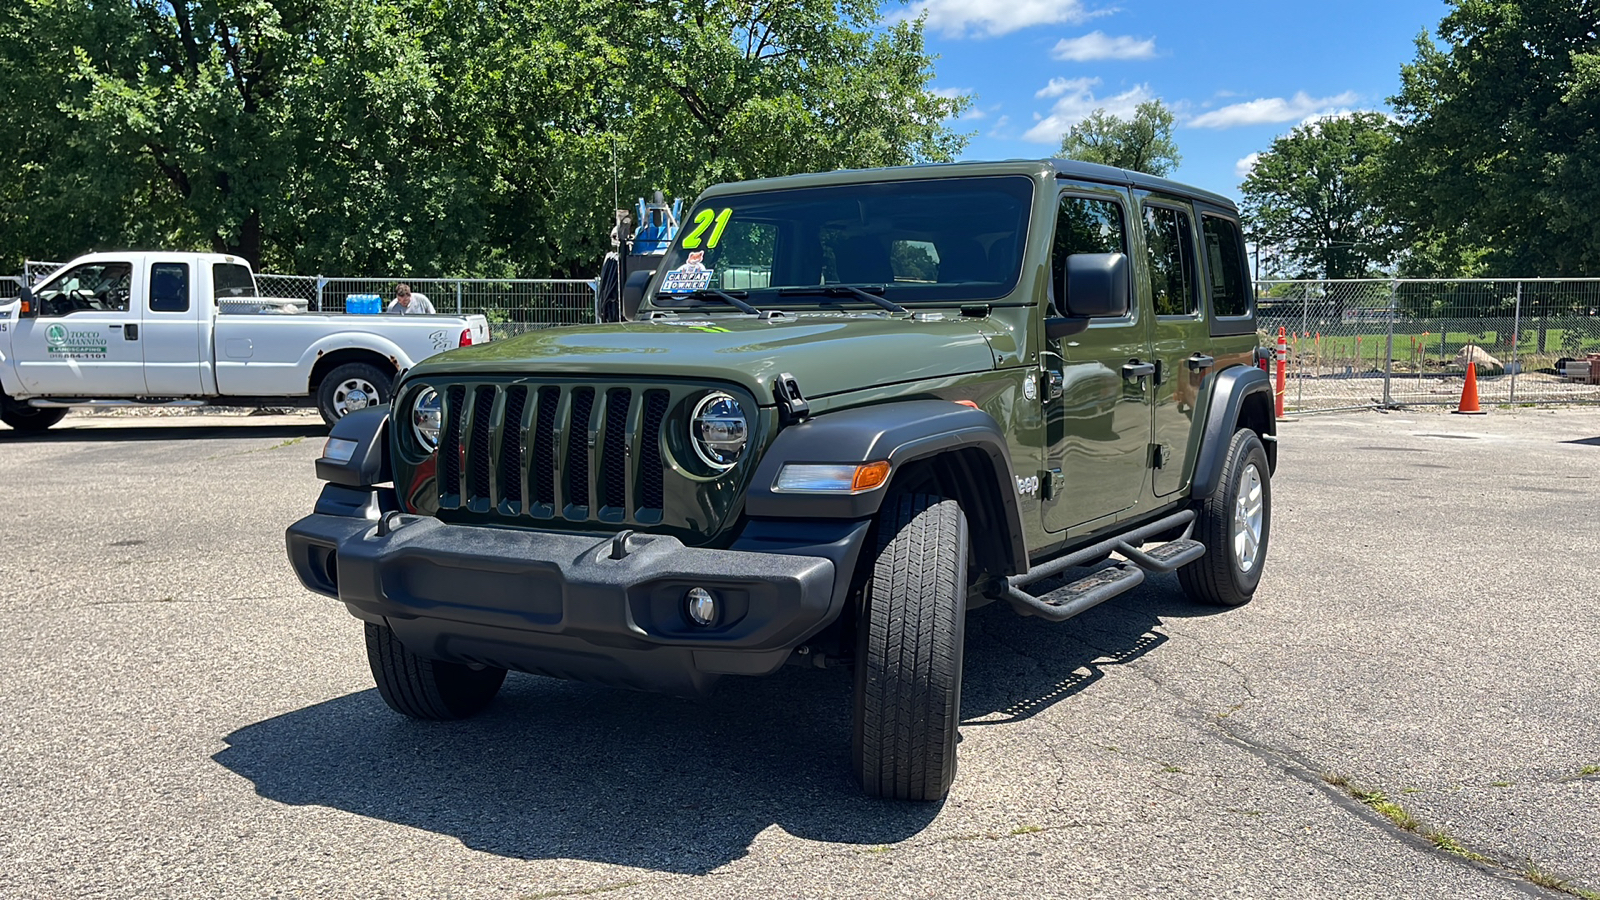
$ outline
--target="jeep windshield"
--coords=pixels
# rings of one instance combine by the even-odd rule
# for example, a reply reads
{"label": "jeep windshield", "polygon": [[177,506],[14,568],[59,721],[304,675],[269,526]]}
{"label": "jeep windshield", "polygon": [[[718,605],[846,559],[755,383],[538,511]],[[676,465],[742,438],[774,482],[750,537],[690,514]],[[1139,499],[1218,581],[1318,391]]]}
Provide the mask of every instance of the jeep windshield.
{"label": "jeep windshield", "polygon": [[993,176],[865,183],[724,195],[705,199],[687,218],[660,268],[664,272],[651,303],[667,309],[725,305],[705,298],[708,291],[732,292],[757,307],[833,304],[871,307],[856,289],[865,288],[895,304],[941,305],[1002,299],[1017,286],[1033,193],[1032,180],[1023,176]]}

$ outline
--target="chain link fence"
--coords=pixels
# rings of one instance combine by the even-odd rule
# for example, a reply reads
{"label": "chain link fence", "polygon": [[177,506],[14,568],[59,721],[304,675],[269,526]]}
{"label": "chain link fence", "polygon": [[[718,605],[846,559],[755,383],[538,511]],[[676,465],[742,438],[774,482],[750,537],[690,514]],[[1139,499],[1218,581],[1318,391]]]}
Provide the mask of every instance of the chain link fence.
{"label": "chain link fence", "polygon": [[385,307],[395,297],[395,287],[402,282],[429,299],[437,312],[444,314],[482,314],[488,319],[492,339],[498,340],[525,332],[554,326],[592,323],[596,321],[596,293],[592,282],[580,280],[528,279],[341,278],[322,276],[292,276],[257,274],[257,286],[261,296],[305,299],[311,311],[343,313],[350,296],[377,296]]}
{"label": "chain link fence", "polygon": [[1288,344],[1285,408],[1302,412],[1411,405],[1455,405],[1460,397],[1469,357],[1477,364],[1481,404],[1600,402],[1600,385],[1565,378],[1565,362],[1600,352],[1600,279],[1416,280],[1268,281],[1257,284],[1258,317],[1263,345],[1273,345],[1281,328]]}

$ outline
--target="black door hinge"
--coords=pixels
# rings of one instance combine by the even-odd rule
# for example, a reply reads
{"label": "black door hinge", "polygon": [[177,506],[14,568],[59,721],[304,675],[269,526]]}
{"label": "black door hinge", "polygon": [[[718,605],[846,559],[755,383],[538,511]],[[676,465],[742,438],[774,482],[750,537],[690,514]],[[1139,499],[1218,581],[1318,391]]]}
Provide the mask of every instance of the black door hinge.
{"label": "black door hinge", "polygon": [[801,421],[809,415],[809,405],[802,393],[794,376],[788,373],[781,373],[774,385],[774,396],[779,408],[780,423],[786,425]]}
{"label": "black door hinge", "polygon": [[1150,457],[1150,467],[1154,469],[1160,469],[1165,468],[1170,461],[1171,451],[1167,445],[1153,443],[1149,445]]}

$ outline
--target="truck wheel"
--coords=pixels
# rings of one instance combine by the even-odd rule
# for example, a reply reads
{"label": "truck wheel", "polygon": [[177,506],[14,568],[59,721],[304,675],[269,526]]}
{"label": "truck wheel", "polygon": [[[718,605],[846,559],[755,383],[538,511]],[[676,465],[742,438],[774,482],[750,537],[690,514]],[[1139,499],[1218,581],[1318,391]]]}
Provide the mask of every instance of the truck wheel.
{"label": "truck wheel", "polygon": [[5,399],[0,401],[0,420],[19,432],[30,433],[41,433],[62,420],[68,410],[59,408],[34,408]]}
{"label": "truck wheel", "polygon": [[390,628],[367,623],[365,627],[366,648],[370,666],[380,694],[390,708],[409,717],[426,720],[448,720],[468,717],[480,711],[494,698],[506,676],[506,669],[488,667],[476,669],[465,665],[435,660],[412,653],[401,644]]}
{"label": "truck wheel", "polygon": [[946,798],[955,774],[964,636],[967,565],[967,522],[957,502],[930,495],[888,496],[877,518],[875,553],[863,592],[856,639],[852,754],[855,771],[867,795],[900,800],[933,801]]}
{"label": "truck wheel", "polygon": [[392,378],[374,365],[363,363],[349,363],[336,367],[324,377],[318,389],[318,409],[330,429],[342,416],[357,410],[388,403]]}
{"label": "truck wheel", "polygon": [[1208,549],[1203,557],[1178,569],[1179,582],[1188,596],[1198,601],[1232,607],[1248,602],[1258,586],[1270,536],[1271,514],[1270,472],[1265,450],[1256,432],[1240,428],[1231,438],[1220,481],[1212,493],[1198,502],[1194,536]]}

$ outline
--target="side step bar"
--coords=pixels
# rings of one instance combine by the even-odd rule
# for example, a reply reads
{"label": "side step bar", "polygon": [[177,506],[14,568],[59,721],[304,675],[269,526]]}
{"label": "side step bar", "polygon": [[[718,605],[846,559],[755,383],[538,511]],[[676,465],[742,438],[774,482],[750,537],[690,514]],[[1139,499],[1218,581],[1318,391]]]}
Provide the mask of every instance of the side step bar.
{"label": "side step bar", "polygon": [[[1195,516],[1194,510],[1185,510],[1134,530],[1084,548],[1032,569],[1025,575],[1008,578],[1003,594],[1019,614],[1036,616],[1055,622],[1065,621],[1142,584],[1146,572],[1169,573],[1200,558],[1205,552],[1204,545],[1189,538]],[[1098,570],[1038,598],[1022,589],[1025,585],[1050,577],[1067,569],[1103,558],[1114,551],[1129,561]],[[1184,526],[1182,537],[1146,550],[1133,546],[1145,538]]]}

